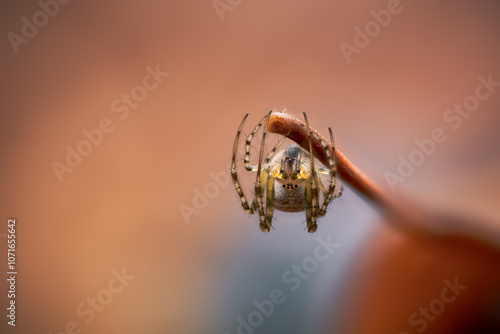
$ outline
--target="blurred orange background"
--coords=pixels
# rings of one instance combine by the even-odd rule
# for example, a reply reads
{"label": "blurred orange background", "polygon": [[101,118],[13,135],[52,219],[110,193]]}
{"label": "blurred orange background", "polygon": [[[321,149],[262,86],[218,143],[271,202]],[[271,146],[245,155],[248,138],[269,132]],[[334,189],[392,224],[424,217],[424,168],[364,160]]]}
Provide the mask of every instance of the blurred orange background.
{"label": "blurred orange background", "polygon": [[[286,292],[286,300],[254,333],[318,333],[335,331],[367,318],[346,311],[355,296],[346,292],[357,288],[351,279],[366,262],[375,263],[402,238],[388,228],[377,211],[347,187],[342,198],[332,204],[314,236],[304,231],[304,214],[276,213],[275,229],[264,235],[258,227],[257,217],[245,214],[227,178],[233,140],[243,115],[250,112],[245,134],[271,109],[287,111],[298,116],[306,110],[312,127],[323,133],[332,125],[339,148],[366,174],[390,192],[384,173],[397,171],[399,154],[407,158],[416,147],[414,140],[429,138],[434,128],[443,128],[448,137],[395,191],[434,209],[499,223],[500,113],[500,89],[492,93],[455,131],[442,119],[445,111],[474,93],[480,75],[500,82],[499,3],[494,1],[400,1],[400,12],[348,61],[340,46],[342,42],[355,45],[355,27],[363,28],[374,19],[372,12],[388,9],[388,1],[165,1],[72,1],[66,4],[51,2],[53,14],[34,36],[15,46],[11,32],[21,37],[24,21],[44,9],[35,1],[1,3],[0,28],[4,37],[1,50],[1,199],[0,256],[5,273],[7,220],[10,216],[17,219],[17,326],[12,329],[2,313],[1,333],[61,333],[68,322],[75,321],[82,333],[237,333],[238,317],[246,318],[255,308],[252,302],[267,299],[275,288]],[[341,244],[337,251],[293,293],[282,280],[282,274],[312,255],[319,237]],[[88,322],[77,311],[78,305],[99,294],[122,268],[135,278]],[[86,131],[97,129],[105,118],[112,128],[75,167],[58,177],[53,162],[66,164],[67,146],[76,150]],[[152,90],[140,89],[147,74],[156,69],[167,73]],[[115,113],[114,101],[125,95],[140,96],[138,104]],[[407,321],[407,317],[390,319],[399,331],[418,332]],[[196,192],[212,186],[213,196],[195,205]],[[452,280],[456,275],[448,271],[434,281],[437,298],[444,279]],[[500,242],[500,225],[488,225],[491,240]],[[1,309],[8,303],[5,279],[0,292]],[[387,327],[373,322],[372,333],[383,333]],[[363,278],[355,284],[370,285],[370,269]],[[421,305],[408,298],[408,309],[417,311]],[[240,174],[249,186],[256,174]],[[430,322],[426,333],[434,333]],[[491,317],[500,318],[498,310]]]}

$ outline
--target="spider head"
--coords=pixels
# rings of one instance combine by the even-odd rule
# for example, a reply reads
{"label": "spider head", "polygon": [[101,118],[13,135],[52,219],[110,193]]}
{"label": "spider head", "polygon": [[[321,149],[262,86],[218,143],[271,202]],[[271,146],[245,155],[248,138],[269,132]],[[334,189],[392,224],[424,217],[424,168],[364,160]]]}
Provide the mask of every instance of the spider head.
{"label": "spider head", "polygon": [[287,179],[296,179],[299,174],[300,170],[300,158],[301,152],[300,148],[296,145],[292,145],[284,151],[281,163],[281,170],[282,178]]}

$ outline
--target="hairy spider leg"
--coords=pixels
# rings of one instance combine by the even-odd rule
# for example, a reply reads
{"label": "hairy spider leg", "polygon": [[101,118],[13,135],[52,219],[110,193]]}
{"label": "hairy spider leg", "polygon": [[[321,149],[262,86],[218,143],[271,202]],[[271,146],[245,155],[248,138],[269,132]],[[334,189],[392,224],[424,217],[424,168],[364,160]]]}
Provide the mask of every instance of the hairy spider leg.
{"label": "hairy spider leg", "polygon": [[[265,116],[247,137],[245,147],[245,151],[244,164],[247,171],[257,171],[258,166],[251,166],[250,163],[250,159],[251,143],[255,135],[267,118]],[[278,142],[272,149],[264,161],[264,164],[268,164],[271,159],[271,158],[276,151],[286,139],[286,137],[281,137]]]}
{"label": "hairy spider leg", "polygon": [[272,149],[268,155],[265,160],[265,164],[268,164],[271,159],[271,158],[276,151],[282,144],[286,139],[286,137],[282,137],[278,142]]}
{"label": "hairy spider leg", "polygon": [[266,219],[262,203],[262,193],[261,195],[262,184],[266,185],[268,173],[267,172],[267,167],[265,172],[264,179],[261,175],[262,171],[262,163],[264,150],[265,140],[268,128],[269,121],[272,111],[272,110],[268,113],[263,132],[261,146],[259,154],[259,159],[257,173],[255,188],[255,194],[257,202],[257,205],[259,213],[260,227],[262,231],[266,232],[270,232],[271,223],[266,221]]}
{"label": "hairy spider leg", "polygon": [[250,163],[250,158],[251,142],[253,138],[262,125],[266,120],[267,119],[267,115],[262,118],[262,119],[259,123],[247,137],[246,139],[245,150],[244,165],[247,171],[257,171],[258,167],[259,166],[250,166],[249,161]]}
{"label": "hairy spider leg", "polygon": [[315,160],[312,149],[311,130],[308,121],[306,113],[304,111],[303,115],[304,115],[307,130],[309,149],[310,160],[311,178],[310,176],[311,181],[306,184],[306,214],[307,226],[308,232],[312,233],[317,230],[317,222],[318,200],[318,187],[317,182],[316,171],[314,165],[314,160]]}
{"label": "hairy spider leg", "polygon": [[[326,156],[330,168],[316,167],[315,169],[317,173],[330,175],[331,181],[329,186],[329,190],[327,191],[319,175],[316,175],[320,189],[324,196],[325,200],[318,213],[317,217],[323,217],[326,213],[327,207],[332,200],[341,196],[342,194],[342,185],[340,179],[336,177],[336,161],[335,146],[333,134],[331,128],[329,128],[330,138],[333,152],[331,152],[326,142],[313,131],[311,131],[311,135],[317,139],[319,143],[323,146]],[[340,191],[337,193],[335,193],[336,187],[340,185]]]}
{"label": "hairy spider leg", "polygon": [[265,220],[266,226],[271,227],[272,225],[272,221],[274,209],[275,197],[275,182],[277,174],[277,170],[280,168],[273,168],[270,173],[269,172],[267,177],[266,194],[266,209]]}
{"label": "hairy spider leg", "polygon": [[244,117],[241,123],[236,136],[233,148],[232,162],[231,173],[233,182],[236,190],[240,198],[242,206],[247,213],[252,214],[255,212],[256,204],[255,198],[250,207],[243,192],[240,186],[237,175],[236,164],[236,157],[239,139],[243,126],[248,116],[248,112]]}
{"label": "hairy spider leg", "polygon": [[318,217],[323,217],[326,213],[327,207],[332,199],[342,196],[342,191],[335,194],[336,185],[336,181],[341,182],[336,177],[337,170],[336,167],[336,159],[335,146],[333,134],[332,130],[329,126],[329,133],[331,142],[332,150],[331,155],[329,149],[322,139],[321,141],[324,146],[324,149],[327,154],[327,158],[331,169],[330,173],[331,175],[331,179],[328,193],[325,192],[325,199],[323,204],[321,208],[318,213]]}

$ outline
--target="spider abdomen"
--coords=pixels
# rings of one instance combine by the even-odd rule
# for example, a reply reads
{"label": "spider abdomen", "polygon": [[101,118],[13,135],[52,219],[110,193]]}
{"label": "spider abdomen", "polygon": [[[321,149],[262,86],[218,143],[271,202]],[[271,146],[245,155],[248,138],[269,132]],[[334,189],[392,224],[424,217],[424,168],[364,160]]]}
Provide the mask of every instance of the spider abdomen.
{"label": "spider abdomen", "polygon": [[285,212],[300,212],[305,210],[305,189],[304,182],[297,182],[291,183],[286,180],[275,180],[275,209]]}

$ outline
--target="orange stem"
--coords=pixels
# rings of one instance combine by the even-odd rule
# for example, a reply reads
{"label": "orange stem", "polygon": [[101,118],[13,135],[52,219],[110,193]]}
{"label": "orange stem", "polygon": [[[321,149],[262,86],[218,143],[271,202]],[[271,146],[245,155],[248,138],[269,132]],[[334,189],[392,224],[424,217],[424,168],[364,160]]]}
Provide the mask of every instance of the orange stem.
{"label": "orange stem", "polygon": [[[437,225],[432,226],[431,220],[426,215],[425,217],[407,203],[401,199],[397,199],[384,191],[372,181],[347,159],[345,155],[336,148],[335,151],[338,174],[346,183],[373,203],[385,214],[390,218],[390,222],[400,229],[408,233],[418,233],[427,232]],[[269,122],[268,131],[273,133],[282,135],[294,141],[304,149],[309,151],[309,146],[307,132],[304,122],[291,115],[284,112],[273,112]],[[327,156],[323,146],[317,138],[312,137],[312,147],[314,156],[325,165],[328,166]],[[320,134],[316,130],[312,129],[328,146],[332,150],[331,144]]]}

